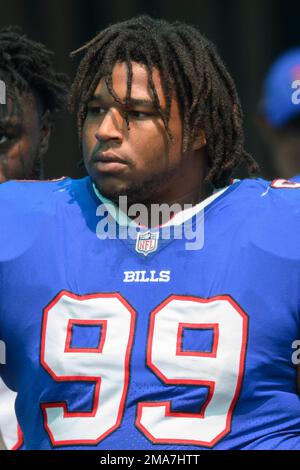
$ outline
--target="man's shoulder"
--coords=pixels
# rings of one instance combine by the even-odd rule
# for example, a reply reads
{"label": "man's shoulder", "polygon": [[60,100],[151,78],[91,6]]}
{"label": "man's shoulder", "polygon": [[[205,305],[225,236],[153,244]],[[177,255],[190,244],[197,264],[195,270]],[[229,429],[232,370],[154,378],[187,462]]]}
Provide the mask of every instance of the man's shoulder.
{"label": "man's shoulder", "polygon": [[257,210],[265,215],[268,213],[272,216],[275,216],[282,211],[286,211],[289,214],[295,213],[300,215],[300,176],[297,176],[289,180],[283,179],[275,179],[270,181],[260,178],[250,178],[242,180],[236,183],[240,188],[236,195],[241,204],[248,206],[249,210],[256,213]]}
{"label": "man's shoulder", "polygon": [[1,184],[0,187],[0,198],[5,197],[10,198],[14,198],[17,196],[28,196],[32,197],[42,195],[42,196],[50,192],[54,193],[61,188],[64,188],[70,185],[73,180],[67,177],[60,177],[62,178],[47,180],[11,180]]}
{"label": "man's shoulder", "polygon": [[41,211],[49,209],[58,203],[66,201],[75,201],[74,194],[84,186],[86,185],[86,178],[78,179],[78,180],[67,177],[63,177],[58,179],[39,181],[40,180],[17,181],[15,180],[4,183],[0,185],[0,211],[2,211],[6,208],[11,207],[27,212],[37,209],[37,210]]}
{"label": "man's shoulder", "polygon": [[[50,225],[61,227],[68,217],[72,217],[82,203],[81,198],[86,202],[87,196],[87,178],[75,180],[69,178],[65,178],[54,181],[30,181],[26,182],[16,181],[7,182],[0,185],[0,218],[1,222],[0,239],[0,262],[13,259],[33,246],[36,241],[41,239],[45,240],[50,232]],[[45,227],[49,228],[45,232]]]}
{"label": "man's shoulder", "polygon": [[239,214],[237,218],[240,222],[239,229],[239,237],[247,242],[247,246],[255,247],[268,253],[287,259],[300,259],[300,247],[299,243],[300,235],[300,177],[295,177],[290,180],[278,179],[272,181],[268,181],[261,179],[246,179],[241,182],[239,191],[235,191],[236,203],[236,210]]}

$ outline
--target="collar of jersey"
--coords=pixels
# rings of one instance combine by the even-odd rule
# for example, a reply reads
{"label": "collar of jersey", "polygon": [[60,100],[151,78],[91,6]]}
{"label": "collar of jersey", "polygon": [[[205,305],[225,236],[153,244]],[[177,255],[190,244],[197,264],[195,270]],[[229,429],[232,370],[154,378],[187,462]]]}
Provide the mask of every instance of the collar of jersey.
{"label": "collar of jersey", "polygon": [[[164,228],[164,227],[181,225],[188,220],[201,211],[209,205],[219,197],[227,190],[232,186],[229,186],[215,190],[212,195],[208,197],[196,205],[190,208],[183,210],[179,212],[172,218],[164,224],[157,227],[153,227],[152,229]],[[121,226],[133,226],[140,227],[140,225],[136,223],[131,219],[123,212],[111,201],[102,195],[97,188],[94,182],[92,184],[93,190],[97,198],[103,203],[113,219]],[[233,183],[234,183],[240,180],[234,180]]]}

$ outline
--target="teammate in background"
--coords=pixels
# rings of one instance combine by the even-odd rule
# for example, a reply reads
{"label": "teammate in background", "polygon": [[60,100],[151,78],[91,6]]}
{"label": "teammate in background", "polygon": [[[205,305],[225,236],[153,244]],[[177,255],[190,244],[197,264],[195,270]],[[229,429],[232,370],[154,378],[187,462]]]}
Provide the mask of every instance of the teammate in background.
{"label": "teammate in background", "polygon": [[259,111],[259,118],[258,123],[263,137],[270,149],[271,161],[276,177],[285,178],[290,178],[300,173],[300,47],[289,50],[279,56],[271,66],[264,81],[261,101]]}
{"label": "teammate in background", "polygon": [[69,81],[65,74],[56,72],[53,65],[52,57],[53,53],[47,49],[44,45],[31,40],[17,27],[8,27],[0,30],[0,78],[6,85],[6,105],[0,104],[0,182],[6,181],[10,179],[24,179],[41,178],[43,158],[47,151],[51,131],[55,116],[65,105]]}
{"label": "teammate in background", "polygon": [[[0,367],[2,377],[18,393],[16,407],[27,449],[264,449],[300,449],[300,402],[297,387],[297,361],[292,357],[293,345],[299,334],[300,310],[299,183],[286,181],[267,182],[261,179],[247,179],[230,184],[233,172],[241,162],[246,161],[251,172],[257,171],[256,161],[245,151],[241,109],[234,83],[212,44],[194,28],[178,22],[170,23],[145,17],[138,17],[109,27],[80,49],[84,54],[72,88],[71,105],[78,104],[78,125],[84,160],[89,176],[79,180],[66,179],[59,182],[11,182],[0,186],[0,211],[5,228],[0,234],[0,337],[7,347],[7,365]],[[159,227],[152,222],[156,212],[147,216],[148,229],[134,223],[133,202],[136,210],[153,209],[155,202],[171,209],[175,203],[183,209]],[[203,233],[202,244],[188,248],[191,232],[196,236]],[[126,196],[130,205],[125,211],[119,196]],[[116,232],[109,232],[115,222]],[[169,237],[163,237],[171,226]]]}
{"label": "teammate in background", "polygon": [[[45,46],[30,39],[17,27],[8,27],[0,30],[0,79],[5,85],[5,92],[0,95],[5,98],[0,106],[0,183],[13,179],[40,179],[43,175],[43,160],[48,148],[49,141],[56,114],[62,110],[66,103],[69,81],[65,74],[55,72],[52,60],[52,53]],[[15,394],[7,389],[1,380],[0,385],[0,431],[8,449],[17,443],[16,434],[16,424],[14,414],[14,402]]]}

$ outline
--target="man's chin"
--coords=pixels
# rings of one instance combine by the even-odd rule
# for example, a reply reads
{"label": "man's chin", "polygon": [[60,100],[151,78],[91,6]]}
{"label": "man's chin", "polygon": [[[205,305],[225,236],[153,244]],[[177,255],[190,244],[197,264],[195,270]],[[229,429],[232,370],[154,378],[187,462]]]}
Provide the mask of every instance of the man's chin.
{"label": "man's chin", "polygon": [[172,169],[167,172],[162,172],[157,175],[151,175],[151,178],[136,182],[130,181],[126,182],[111,178],[112,179],[103,179],[98,181],[94,180],[98,189],[102,195],[116,204],[118,204],[120,196],[126,196],[128,206],[137,203],[141,203],[147,205],[153,201],[158,199],[158,193],[161,193],[167,182],[169,181],[176,171],[176,169]]}
{"label": "man's chin", "polygon": [[122,198],[126,197],[126,202],[128,207],[136,203],[148,205],[152,200],[153,196],[156,192],[157,188],[144,182],[144,185],[133,185],[125,187],[112,190],[101,186],[98,188],[101,194],[106,198],[113,202],[114,204],[119,205],[121,196]]}
{"label": "man's chin", "polygon": [[142,188],[138,188],[134,189],[130,187],[126,188],[111,189],[107,189],[100,186],[99,190],[101,194],[102,195],[106,198],[113,202],[114,204],[119,205],[120,201],[120,198],[126,197],[127,199],[127,204],[130,205],[139,202],[143,202],[143,193]]}
{"label": "man's chin", "polygon": [[124,183],[122,184],[111,181],[110,182],[101,180],[99,181],[94,180],[95,183],[101,195],[118,205],[119,200],[120,196],[128,196],[129,193],[130,195],[130,185]]}

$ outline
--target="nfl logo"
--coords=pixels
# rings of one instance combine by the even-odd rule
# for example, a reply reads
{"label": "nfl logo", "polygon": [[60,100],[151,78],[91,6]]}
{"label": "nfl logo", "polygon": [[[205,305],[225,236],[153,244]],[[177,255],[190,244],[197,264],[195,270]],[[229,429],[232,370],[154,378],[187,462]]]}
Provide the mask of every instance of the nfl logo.
{"label": "nfl logo", "polygon": [[149,231],[144,233],[137,233],[136,250],[137,252],[145,255],[146,256],[151,253],[157,250],[158,244],[159,232],[155,232],[153,233]]}

